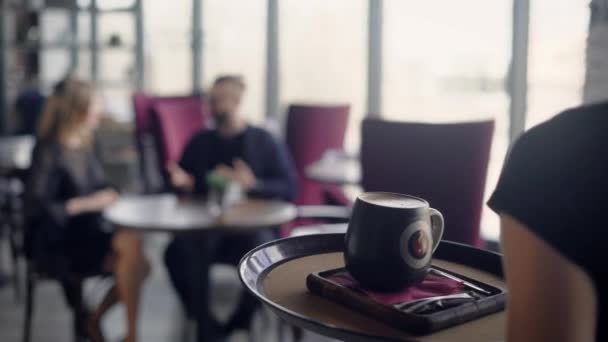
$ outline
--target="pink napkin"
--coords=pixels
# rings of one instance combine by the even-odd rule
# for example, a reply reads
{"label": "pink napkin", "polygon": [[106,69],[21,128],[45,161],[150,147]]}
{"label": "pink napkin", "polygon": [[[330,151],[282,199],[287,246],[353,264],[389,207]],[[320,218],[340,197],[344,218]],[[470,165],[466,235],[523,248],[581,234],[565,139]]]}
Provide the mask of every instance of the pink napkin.
{"label": "pink napkin", "polygon": [[371,298],[385,305],[393,305],[407,302],[418,299],[430,297],[463,293],[464,285],[456,280],[432,274],[427,274],[426,278],[420,283],[407,288],[399,292],[389,293],[380,293],[364,289],[358,283],[348,272],[344,271],[333,275],[329,278],[333,281],[343,286],[363,292]]}

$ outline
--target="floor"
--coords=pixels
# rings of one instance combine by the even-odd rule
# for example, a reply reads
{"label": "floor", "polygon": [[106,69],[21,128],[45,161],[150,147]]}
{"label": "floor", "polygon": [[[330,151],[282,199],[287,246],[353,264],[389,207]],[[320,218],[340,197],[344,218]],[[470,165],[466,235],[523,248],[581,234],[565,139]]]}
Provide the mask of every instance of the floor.
{"label": "floor", "polygon": [[[166,275],[161,259],[168,237],[159,235],[146,238],[146,253],[153,265],[153,271],[145,286],[142,301],[140,327],[140,341],[150,342],[183,341],[193,341],[193,324],[184,323],[183,314]],[[36,295],[37,301],[34,314],[32,342],[70,342],[71,320],[60,290],[56,283],[48,281],[38,284]],[[226,318],[235,304],[235,297],[241,289],[235,270],[227,266],[218,266],[213,269],[214,286],[212,310],[219,319]],[[0,342],[16,342],[21,340],[23,305],[16,300],[11,284],[0,287]],[[253,340],[272,342],[277,341],[277,318],[271,313],[262,309],[254,319]],[[124,309],[118,305],[109,313],[103,323],[103,329],[108,341],[119,341],[124,334]],[[110,284],[101,280],[91,280],[86,285],[85,296],[92,305],[98,300],[95,295],[104,292],[99,290]],[[3,244],[0,248],[0,270],[10,270],[6,255],[7,247]],[[305,342],[324,342],[329,340],[307,332],[304,337]],[[230,342],[248,341],[250,335],[240,332],[230,337]]]}

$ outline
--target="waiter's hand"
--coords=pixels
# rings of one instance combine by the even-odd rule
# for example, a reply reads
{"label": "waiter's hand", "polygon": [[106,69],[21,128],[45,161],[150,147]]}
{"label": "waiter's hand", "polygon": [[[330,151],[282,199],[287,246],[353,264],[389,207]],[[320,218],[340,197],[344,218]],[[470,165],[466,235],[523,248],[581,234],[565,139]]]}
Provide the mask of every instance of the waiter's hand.
{"label": "waiter's hand", "polygon": [[257,181],[255,176],[248,164],[241,159],[235,159],[233,162],[234,167],[231,168],[225,165],[221,165],[216,168],[216,170],[219,174],[236,182],[242,187],[244,191],[248,191],[253,189],[256,185]]}
{"label": "waiter's hand", "polygon": [[174,187],[182,191],[188,192],[192,192],[194,189],[194,177],[181,168],[177,163],[171,162],[167,167],[168,172],[172,183]]}

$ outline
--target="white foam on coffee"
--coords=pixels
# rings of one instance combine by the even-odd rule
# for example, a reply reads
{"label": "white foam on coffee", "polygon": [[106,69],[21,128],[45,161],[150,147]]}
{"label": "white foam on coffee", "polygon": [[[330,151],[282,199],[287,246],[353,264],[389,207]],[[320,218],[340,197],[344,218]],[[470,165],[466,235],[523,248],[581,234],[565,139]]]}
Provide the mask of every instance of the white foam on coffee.
{"label": "white foam on coffee", "polygon": [[418,199],[398,194],[392,193],[366,193],[359,196],[360,199],[372,204],[389,207],[398,208],[405,208],[409,209],[418,208],[423,206],[426,204],[424,202]]}

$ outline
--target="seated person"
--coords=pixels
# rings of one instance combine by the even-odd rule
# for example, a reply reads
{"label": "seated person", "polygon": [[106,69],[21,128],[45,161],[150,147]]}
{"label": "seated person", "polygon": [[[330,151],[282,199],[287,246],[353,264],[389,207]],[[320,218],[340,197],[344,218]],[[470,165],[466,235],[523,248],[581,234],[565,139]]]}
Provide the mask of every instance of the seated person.
{"label": "seated person", "polygon": [[[123,231],[109,232],[105,228],[100,212],[117,200],[118,194],[107,184],[101,165],[93,153],[93,132],[99,123],[99,113],[95,93],[91,84],[75,79],[67,79],[58,85],[45,110],[39,127],[38,140],[33,152],[31,170],[26,186],[26,217],[27,229],[26,247],[28,255],[35,261],[38,269],[51,274],[62,282],[68,301],[74,310],[76,319],[76,331],[81,335],[87,335],[92,342],[104,341],[99,325],[102,315],[119,299],[126,305],[127,317],[127,335],[125,341],[135,342],[140,288],[149,268],[143,256],[140,238],[135,233]],[[108,293],[97,310],[89,315],[81,301],[81,282],[84,277],[112,272],[116,284]]]}
{"label": "seated person", "polygon": [[15,133],[19,135],[33,135],[36,133],[36,129],[45,101],[45,99],[40,90],[40,87],[32,75],[28,75],[26,81],[26,85],[16,98],[14,108],[15,122],[17,123]]}
{"label": "seated person", "polygon": [[[210,92],[210,102],[215,128],[203,131],[194,136],[185,149],[179,165],[169,165],[168,170],[172,183],[178,190],[205,196],[208,192],[207,177],[212,171],[238,184],[249,197],[290,200],[294,198],[296,187],[295,170],[284,146],[278,142],[266,131],[247,124],[245,120],[237,113],[245,87],[241,79],[235,76],[223,76],[216,80]],[[172,282],[184,305],[188,316],[198,319],[199,334],[204,334],[206,340],[213,340],[236,328],[248,328],[256,300],[248,294],[243,294],[239,310],[223,329],[211,316],[209,310],[209,269],[212,263],[219,261],[236,264],[245,253],[257,246],[273,238],[272,231],[262,230],[234,235],[224,235],[219,232],[211,232],[203,234],[197,238],[190,236],[177,236],[166,249],[165,260]],[[192,293],[202,297],[193,299]]]}
{"label": "seated person", "polygon": [[608,281],[605,263],[607,257],[608,235],[605,218],[608,211],[608,102],[569,110],[528,131],[516,142],[509,156],[496,189],[488,204],[501,216],[502,240],[505,274],[509,291],[508,304],[507,340],[520,342],[533,341],[608,341]]}

